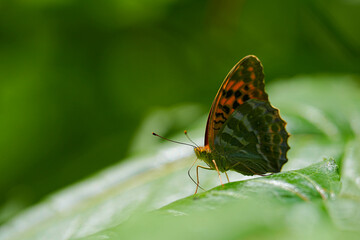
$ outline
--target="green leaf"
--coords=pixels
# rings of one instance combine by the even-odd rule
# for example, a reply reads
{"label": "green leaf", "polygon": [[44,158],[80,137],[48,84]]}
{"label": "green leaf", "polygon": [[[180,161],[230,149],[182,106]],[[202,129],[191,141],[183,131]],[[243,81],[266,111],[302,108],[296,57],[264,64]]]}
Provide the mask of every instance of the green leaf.
{"label": "green leaf", "polygon": [[177,201],[163,208],[163,210],[170,212],[175,212],[182,215],[189,214],[195,210],[215,208],[231,201],[236,201],[239,199],[253,199],[256,201],[275,201],[287,203],[306,202],[318,200],[324,200],[332,199],[339,190],[340,184],[340,178],[337,165],[334,160],[325,160],[322,162],[314,164],[304,169],[275,174],[264,177],[260,177],[249,180],[230,183],[226,184],[224,187],[220,186],[206,192]]}

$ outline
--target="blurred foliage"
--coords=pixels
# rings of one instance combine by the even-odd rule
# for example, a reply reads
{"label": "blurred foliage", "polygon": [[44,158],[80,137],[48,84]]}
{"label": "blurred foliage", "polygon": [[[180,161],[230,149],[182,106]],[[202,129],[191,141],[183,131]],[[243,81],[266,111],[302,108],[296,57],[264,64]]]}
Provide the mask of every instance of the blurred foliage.
{"label": "blurred foliage", "polygon": [[[0,0],[0,193],[0,224],[25,207],[38,201],[51,192],[85,177],[128,156],[141,152],[148,146],[142,137],[139,126],[143,119],[154,111],[164,111],[172,105],[187,102],[196,102],[200,106],[188,105],[198,110],[192,112],[194,118],[184,118],[183,124],[173,123],[175,117],[159,117],[168,123],[163,130],[172,133],[188,128],[185,124],[206,113],[222,80],[234,64],[247,54],[256,54],[261,60],[265,68],[266,81],[305,74],[330,73],[359,74],[360,54],[360,2],[356,0],[232,1],[202,0],[198,1],[156,0],[151,1],[139,0],[76,1],[72,0],[43,1]],[[347,92],[334,94],[332,98],[342,98]],[[315,87],[320,91],[327,83],[323,82]],[[289,88],[285,85],[280,89],[280,93]],[[337,143],[346,144],[341,137]]]}
{"label": "blurred foliage", "polygon": [[[360,101],[360,89],[354,78],[349,76],[322,76],[315,77],[304,76],[269,84],[267,88],[273,104],[281,107],[282,116],[288,121],[288,128],[291,134],[290,141],[289,161],[284,167],[284,172],[263,177],[245,177],[238,173],[229,171],[231,182],[219,187],[216,171],[200,171],[201,185],[206,189],[213,188],[193,196],[195,185],[185,174],[194,159],[194,154],[192,148],[163,141],[159,139],[141,156],[132,157],[95,175],[88,179],[47,197],[44,201],[25,211],[0,227],[0,239],[12,240],[23,239],[50,239],[54,240],[77,239],[182,239],[186,238],[203,239],[340,239],[358,239],[360,218],[360,126],[360,108],[356,103]],[[157,127],[159,116],[197,111],[196,106],[179,106],[168,110],[156,111],[145,120],[141,128]],[[330,97],[339,93],[347,93],[341,101]],[[202,132],[204,127],[195,122],[191,127],[196,134],[198,127]],[[181,136],[174,136],[175,140]]]}

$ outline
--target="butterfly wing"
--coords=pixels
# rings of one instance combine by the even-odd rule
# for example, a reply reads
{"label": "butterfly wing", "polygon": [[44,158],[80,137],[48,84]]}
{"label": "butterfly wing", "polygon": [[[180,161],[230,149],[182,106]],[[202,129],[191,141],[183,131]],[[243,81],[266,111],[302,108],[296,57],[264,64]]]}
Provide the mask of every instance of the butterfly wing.
{"label": "butterfly wing", "polygon": [[287,161],[286,154],[289,148],[287,143],[288,135],[285,129],[286,122],[282,120],[277,109],[273,108],[269,102],[255,99],[250,99],[237,108],[221,128],[215,138],[215,151],[219,154],[225,157],[229,169],[239,172],[245,175],[263,174],[269,172],[279,172],[281,168]]}
{"label": "butterfly wing", "polygon": [[257,56],[249,55],[240,60],[227,75],[220,88],[214,100],[208,117],[205,135],[205,146],[209,145],[211,149],[214,149],[214,141],[216,136],[223,125],[235,110],[250,99],[256,99],[266,101],[268,101],[268,96],[265,92],[264,87],[264,79],[263,68]]}

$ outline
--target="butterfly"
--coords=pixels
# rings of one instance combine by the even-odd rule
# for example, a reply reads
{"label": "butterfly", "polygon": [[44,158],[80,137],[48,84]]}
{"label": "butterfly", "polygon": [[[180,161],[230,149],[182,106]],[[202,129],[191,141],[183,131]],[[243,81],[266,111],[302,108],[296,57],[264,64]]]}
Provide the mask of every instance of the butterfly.
{"label": "butterfly", "polygon": [[203,160],[209,167],[198,165],[196,169],[197,177],[197,187],[195,193],[196,195],[199,185],[198,169],[203,168],[217,171],[221,182],[220,172],[224,172],[228,180],[228,175],[225,173],[230,170],[238,172],[244,175],[262,175],[266,173],[275,173],[280,172],[283,165],[288,161],[286,155],[289,148],[287,141],[289,136],[285,128],[286,122],[279,116],[279,111],[270,104],[267,93],[265,91],[263,67],[259,59],[253,55],[249,55],[240,60],[232,69],[228,74],[222,84],[213,102],[208,117],[205,134],[205,146],[193,148],[197,158]]}

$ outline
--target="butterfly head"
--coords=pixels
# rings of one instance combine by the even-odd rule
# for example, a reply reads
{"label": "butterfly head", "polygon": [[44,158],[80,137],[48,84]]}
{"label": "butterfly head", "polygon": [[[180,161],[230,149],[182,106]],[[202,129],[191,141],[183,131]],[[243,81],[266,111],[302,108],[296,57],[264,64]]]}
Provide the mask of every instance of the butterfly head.
{"label": "butterfly head", "polygon": [[209,145],[207,145],[203,147],[198,147],[194,148],[194,151],[197,157],[202,160],[206,160],[211,158],[211,151],[209,147]]}

